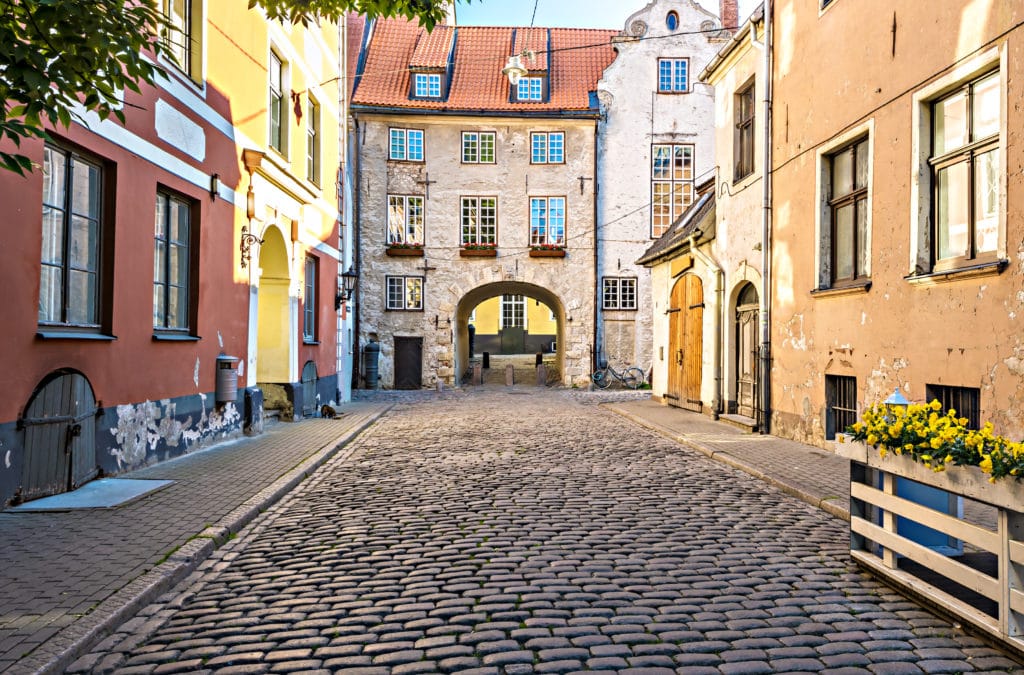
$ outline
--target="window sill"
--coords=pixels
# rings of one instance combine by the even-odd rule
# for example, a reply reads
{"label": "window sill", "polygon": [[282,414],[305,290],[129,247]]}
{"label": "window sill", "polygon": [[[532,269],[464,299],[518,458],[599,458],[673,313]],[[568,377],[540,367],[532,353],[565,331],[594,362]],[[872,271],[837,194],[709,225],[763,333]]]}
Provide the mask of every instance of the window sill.
{"label": "window sill", "polygon": [[303,345],[308,346],[319,346],[320,344],[321,343],[317,340],[313,339],[308,339],[304,338],[303,341]]}
{"label": "window sill", "polygon": [[923,274],[912,274],[903,278],[911,284],[917,286],[929,286],[945,282],[965,280],[996,275],[1000,274],[1008,267],[1009,261],[1005,259],[959,268]]}
{"label": "window sill", "polygon": [[385,249],[385,254],[392,257],[399,256],[406,256],[423,257],[424,253],[423,248],[405,248],[389,247]]}
{"label": "window sill", "polygon": [[872,285],[872,280],[862,280],[853,283],[849,283],[839,286],[835,286],[828,288],[822,288],[811,290],[809,294],[813,297],[833,297],[857,294],[867,293],[870,289]]}
{"label": "window sill", "polygon": [[47,340],[54,339],[103,341],[112,341],[117,340],[116,336],[90,332],[67,330],[38,330],[35,336],[39,339]]}
{"label": "window sill", "polygon": [[495,248],[485,249],[468,249],[464,248],[460,250],[460,257],[497,257],[497,251]]}
{"label": "window sill", "polygon": [[165,342],[195,342],[201,340],[201,337],[187,334],[165,333],[154,333],[152,337],[152,341]]}
{"label": "window sill", "polygon": [[533,250],[532,248],[529,252],[529,257],[534,258],[563,258],[567,255],[565,249],[559,250]]}

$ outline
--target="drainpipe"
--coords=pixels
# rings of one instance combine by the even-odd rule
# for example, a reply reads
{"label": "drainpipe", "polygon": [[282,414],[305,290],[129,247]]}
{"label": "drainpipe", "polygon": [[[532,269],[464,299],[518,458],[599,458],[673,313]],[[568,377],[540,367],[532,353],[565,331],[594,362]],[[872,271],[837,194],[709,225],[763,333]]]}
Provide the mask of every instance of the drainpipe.
{"label": "drainpipe", "polygon": [[361,296],[358,280],[361,276],[361,257],[360,253],[361,225],[361,165],[358,159],[359,154],[358,148],[362,147],[362,137],[363,131],[357,118],[353,118],[354,132],[351,140],[355,143],[355,148],[349,148],[348,156],[351,160],[349,169],[354,181],[351,192],[352,196],[352,264],[357,275],[357,280],[353,310],[353,350],[352,389],[358,388],[359,375],[362,369],[361,329]]}
{"label": "drainpipe", "polygon": [[690,251],[715,273],[715,292],[717,307],[715,314],[714,333],[714,363],[715,391],[712,406],[714,411],[713,418],[717,420],[724,411],[723,378],[723,364],[722,359],[724,351],[722,346],[724,322],[724,272],[720,264],[710,255],[699,249],[696,242],[696,234],[692,234],[688,239]]}
{"label": "drainpipe", "polygon": [[758,425],[761,434],[768,434],[771,420],[771,334],[770,330],[771,324],[772,258],[771,253],[772,211],[772,86],[773,18],[773,0],[765,0],[765,43],[760,45],[753,38],[751,42],[763,50],[764,108],[765,113],[764,142],[762,232],[762,277],[763,287],[760,296],[761,340],[759,351],[759,396],[760,400]]}
{"label": "drainpipe", "polygon": [[598,179],[598,161],[599,141],[598,126],[601,120],[596,118],[594,127],[593,182],[593,201],[594,245],[594,260],[595,296],[593,330],[593,336],[590,371],[594,372],[597,368],[598,354],[599,347],[598,342],[598,327],[601,316],[600,312],[602,292],[600,282],[600,236],[598,218],[598,198],[600,181]]}

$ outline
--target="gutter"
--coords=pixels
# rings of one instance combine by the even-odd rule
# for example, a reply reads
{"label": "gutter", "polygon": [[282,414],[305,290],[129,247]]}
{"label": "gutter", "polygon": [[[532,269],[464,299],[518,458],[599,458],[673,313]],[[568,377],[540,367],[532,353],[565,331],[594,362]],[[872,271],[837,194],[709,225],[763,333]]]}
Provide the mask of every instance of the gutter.
{"label": "gutter", "polygon": [[499,117],[541,119],[589,119],[598,120],[601,112],[589,109],[585,110],[539,110],[527,111],[483,109],[451,109],[421,108],[400,108],[381,105],[352,104],[349,109],[355,114],[377,114],[393,116],[402,115],[412,115],[490,117]]}

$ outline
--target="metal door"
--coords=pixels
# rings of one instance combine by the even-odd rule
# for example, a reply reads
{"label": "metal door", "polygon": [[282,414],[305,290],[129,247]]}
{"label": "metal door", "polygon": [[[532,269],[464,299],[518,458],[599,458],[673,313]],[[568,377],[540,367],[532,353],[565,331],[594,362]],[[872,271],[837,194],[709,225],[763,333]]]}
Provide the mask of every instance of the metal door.
{"label": "metal door", "polygon": [[302,415],[307,417],[313,415],[318,408],[316,399],[317,393],[318,376],[316,366],[313,361],[307,361],[303,368],[302,375]]}
{"label": "metal door", "polygon": [[670,404],[700,412],[702,408],[701,392],[703,321],[703,292],[700,278],[692,274],[686,274],[678,280],[673,288],[669,310],[670,316],[668,387],[667,396]]}
{"label": "metal door", "polygon": [[757,370],[758,295],[753,285],[747,284],[738,297],[735,321],[736,349],[736,384],[737,412],[748,417],[756,417]]}
{"label": "metal door", "polygon": [[27,500],[48,496],[73,490],[97,475],[98,471],[95,454],[95,424],[96,406],[91,386],[85,377],[77,373],[56,373],[43,382],[31,399],[20,422],[24,432],[25,457],[22,474],[22,499]]}
{"label": "metal door", "polygon": [[422,337],[394,337],[394,363],[395,381],[394,388],[399,389],[419,389],[422,385]]}

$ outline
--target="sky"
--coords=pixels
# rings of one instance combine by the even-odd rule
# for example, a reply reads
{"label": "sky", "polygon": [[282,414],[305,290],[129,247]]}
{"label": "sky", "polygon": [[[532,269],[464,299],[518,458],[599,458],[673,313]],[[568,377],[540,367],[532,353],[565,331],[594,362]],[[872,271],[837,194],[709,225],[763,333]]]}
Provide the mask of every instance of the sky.
{"label": "sky", "polygon": [[[529,26],[533,17],[533,24],[538,26],[623,29],[627,17],[646,6],[650,0],[474,0],[467,4],[466,0],[459,0],[456,9],[458,23],[462,25],[504,25]],[[739,0],[739,13],[741,22],[747,18],[760,0]],[[697,0],[705,9],[717,15],[719,6],[718,0]],[[536,17],[532,16],[536,2]]]}

